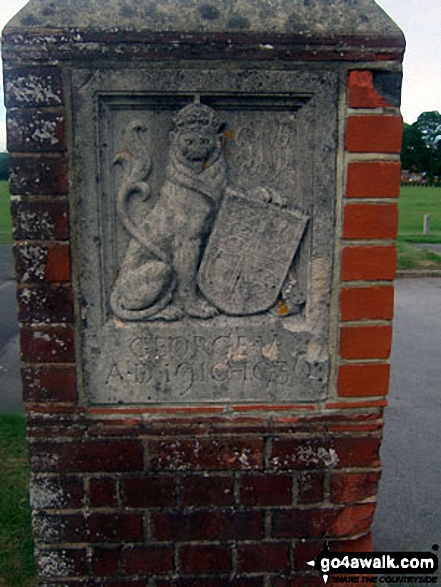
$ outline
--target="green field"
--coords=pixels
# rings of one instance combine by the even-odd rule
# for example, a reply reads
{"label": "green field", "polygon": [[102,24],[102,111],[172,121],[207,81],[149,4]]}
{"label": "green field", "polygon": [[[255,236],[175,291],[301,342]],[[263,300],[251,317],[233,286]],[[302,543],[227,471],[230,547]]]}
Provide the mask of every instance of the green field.
{"label": "green field", "polygon": [[0,414],[0,572],[0,587],[33,587],[37,584],[35,579],[36,571],[33,558],[33,545],[31,527],[31,519],[28,490],[29,474],[27,443],[25,437],[25,421],[24,416],[18,415]]}
{"label": "green field", "polygon": [[8,185],[8,181],[0,181],[0,243],[7,243],[12,242],[12,225],[10,213],[10,207]]}
{"label": "green field", "polygon": [[[418,242],[437,243],[441,242],[441,187],[402,187],[399,200],[399,239],[408,242]],[[423,218],[426,213],[430,214],[430,222],[431,226],[430,235],[423,235]]]}

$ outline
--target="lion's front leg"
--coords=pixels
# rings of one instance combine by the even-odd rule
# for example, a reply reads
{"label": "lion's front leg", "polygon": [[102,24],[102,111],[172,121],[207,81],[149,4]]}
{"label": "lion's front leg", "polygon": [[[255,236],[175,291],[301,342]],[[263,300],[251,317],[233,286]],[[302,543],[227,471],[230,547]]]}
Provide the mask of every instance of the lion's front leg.
{"label": "lion's front leg", "polygon": [[178,285],[175,299],[178,304],[183,307],[186,314],[192,317],[206,319],[218,315],[218,310],[205,299],[200,293],[197,286],[196,276],[200,257],[200,240],[196,238],[192,239],[184,237],[176,237],[174,250],[173,265],[176,273]]}

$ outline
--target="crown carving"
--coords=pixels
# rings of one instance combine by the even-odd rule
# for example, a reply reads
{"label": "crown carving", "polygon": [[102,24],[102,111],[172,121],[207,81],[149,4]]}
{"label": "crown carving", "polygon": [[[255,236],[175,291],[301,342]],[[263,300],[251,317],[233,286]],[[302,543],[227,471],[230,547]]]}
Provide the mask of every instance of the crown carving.
{"label": "crown carving", "polygon": [[220,123],[213,109],[203,104],[198,103],[194,103],[185,107],[179,111],[174,119],[174,124],[178,130],[188,129],[197,130],[212,130],[216,131],[220,128]]}

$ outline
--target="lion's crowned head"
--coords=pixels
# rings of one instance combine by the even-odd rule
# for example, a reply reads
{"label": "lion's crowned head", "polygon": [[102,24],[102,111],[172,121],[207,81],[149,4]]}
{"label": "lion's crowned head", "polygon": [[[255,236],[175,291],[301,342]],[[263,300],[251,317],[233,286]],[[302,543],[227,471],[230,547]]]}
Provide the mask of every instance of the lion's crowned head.
{"label": "lion's crowned head", "polygon": [[171,150],[179,162],[191,168],[197,172],[201,171],[219,158],[222,148],[222,141],[221,124],[218,119],[215,112],[209,107],[203,104],[197,103],[193,103],[180,110],[173,121],[175,127],[171,135]]}

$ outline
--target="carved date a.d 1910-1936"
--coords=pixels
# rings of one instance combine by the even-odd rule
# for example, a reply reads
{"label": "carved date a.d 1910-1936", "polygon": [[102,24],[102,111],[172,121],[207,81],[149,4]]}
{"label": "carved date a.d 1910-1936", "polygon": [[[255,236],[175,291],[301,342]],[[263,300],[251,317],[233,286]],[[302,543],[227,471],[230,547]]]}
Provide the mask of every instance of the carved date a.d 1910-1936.
{"label": "carved date a.d 1910-1936", "polygon": [[208,319],[222,313],[233,316],[245,316],[267,311],[276,304],[309,218],[301,212],[285,206],[281,197],[275,190],[267,187],[258,187],[246,190],[227,185],[223,127],[213,108],[196,102],[181,109],[174,118],[164,182],[156,203],[145,220],[135,222],[129,212],[129,199],[137,193],[145,200],[151,196],[147,178],[151,171],[151,161],[142,137],[147,129],[140,123],[132,122],[127,130],[136,140],[137,148],[119,153],[116,161],[124,165],[124,174],[117,198],[118,216],[131,238],[112,291],[110,303],[115,316],[123,321],[178,320],[185,317]]}

